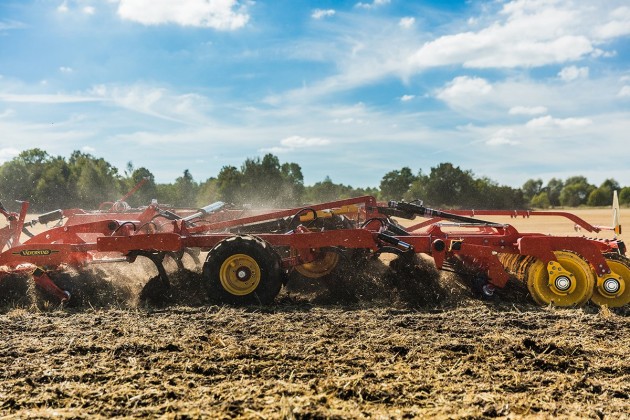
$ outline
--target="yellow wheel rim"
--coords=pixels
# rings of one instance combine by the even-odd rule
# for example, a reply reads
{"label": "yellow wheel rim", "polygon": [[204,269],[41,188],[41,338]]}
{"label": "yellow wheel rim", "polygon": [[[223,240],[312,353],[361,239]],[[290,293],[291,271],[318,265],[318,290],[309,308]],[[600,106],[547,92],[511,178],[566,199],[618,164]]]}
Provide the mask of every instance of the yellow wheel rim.
{"label": "yellow wheel rim", "polygon": [[555,251],[557,263],[552,261],[547,266],[540,260],[535,261],[528,269],[526,274],[527,286],[532,297],[539,305],[552,305],[561,307],[578,306],[585,304],[592,296],[595,283],[595,276],[587,261],[578,255],[567,251]]}
{"label": "yellow wheel rim", "polygon": [[630,278],[630,268],[627,263],[612,259],[605,259],[612,272],[610,275],[605,275],[598,279],[592,299],[591,297],[592,302],[600,306],[606,305],[609,307],[620,307],[630,303],[630,288],[627,283]]}
{"label": "yellow wheel rim", "polygon": [[310,278],[320,278],[332,272],[337,265],[340,257],[338,253],[333,251],[321,253],[318,258],[311,262],[294,267],[296,271],[305,277]]}
{"label": "yellow wheel rim", "polygon": [[255,259],[245,254],[234,254],[224,261],[220,268],[219,274],[221,284],[226,291],[233,295],[242,296],[252,293],[260,285],[261,275],[260,268]]}

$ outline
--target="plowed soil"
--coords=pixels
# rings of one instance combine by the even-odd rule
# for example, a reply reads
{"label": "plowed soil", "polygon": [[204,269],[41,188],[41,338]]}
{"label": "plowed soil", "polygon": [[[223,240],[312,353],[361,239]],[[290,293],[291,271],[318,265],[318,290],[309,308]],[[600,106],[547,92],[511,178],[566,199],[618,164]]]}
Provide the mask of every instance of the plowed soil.
{"label": "plowed soil", "polygon": [[271,306],[235,307],[218,305],[205,294],[198,270],[187,261],[188,270],[172,275],[172,288],[164,301],[141,302],[137,299],[148,279],[157,273],[151,265],[140,261],[131,266],[108,266],[85,273],[69,273],[54,279],[74,292],[73,306],[59,307],[33,288],[31,282],[19,277],[0,283],[0,417],[25,418],[165,417],[170,418],[540,418],[630,418],[630,309],[611,310],[588,306],[578,309],[541,308],[532,304],[521,284],[510,284],[489,302],[473,298],[463,280],[451,274],[437,274],[420,258],[406,268],[381,260],[371,261],[361,272],[329,285],[292,282]]}

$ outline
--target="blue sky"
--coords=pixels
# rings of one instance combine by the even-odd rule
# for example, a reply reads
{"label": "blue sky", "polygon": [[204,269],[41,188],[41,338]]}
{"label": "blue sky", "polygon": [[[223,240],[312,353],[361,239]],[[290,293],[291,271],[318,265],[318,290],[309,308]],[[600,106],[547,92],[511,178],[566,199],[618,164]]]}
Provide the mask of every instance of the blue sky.
{"label": "blue sky", "polygon": [[300,163],[308,186],[329,176],[333,181],[358,187],[377,186],[386,172],[406,166],[425,173],[443,161],[516,188],[528,179],[584,175],[595,185],[610,177],[630,187],[630,4],[625,0],[404,1],[398,0],[330,1],[271,0],[1,0],[0,5],[0,164],[28,148],[40,147],[52,155],[68,157],[75,149],[102,157],[123,171],[128,163],[151,170],[159,182],[172,182],[188,168],[197,182],[217,175],[223,165],[240,166],[245,159],[273,153],[283,162]]}

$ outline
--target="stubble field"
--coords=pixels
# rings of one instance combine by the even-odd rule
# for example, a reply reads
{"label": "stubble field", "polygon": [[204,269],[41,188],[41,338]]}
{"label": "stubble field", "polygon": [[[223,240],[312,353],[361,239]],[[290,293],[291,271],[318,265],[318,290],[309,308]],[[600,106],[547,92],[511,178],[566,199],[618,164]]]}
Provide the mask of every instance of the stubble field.
{"label": "stubble field", "polygon": [[[206,297],[199,283],[199,272],[192,267],[173,278],[172,302],[165,306],[142,306],[136,299],[145,281],[156,274],[150,264],[139,262],[132,266],[113,266],[61,279],[77,288],[74,307],[58,308],[34,291],[30,283],[19,279],[0,287],[0,416],[26,418],[56,417],[65,418],[123,417],[210,418],[458,418],[523,417],[628,418],[630,411],[630,309],[610,310],[589,306],[579,309],[541,308],[531,304],[522,285],[512,283],[489,303],[474,299],[454,274],[441,273],[439,300],[393,288],[395,275],[385,259],[371,262],[362,275],[347,281],[344,289],[313,286],[284,290],[272,306],[243,308],[216,305]],[[508,220],[524,231],[583,235],[569,223],[542,225],[540,220]],[[610,225],[610,211],[583,211],[582,217],[595,223]],[[436,279],[420,259],[415,273],[428,276],[420,282],[422,286]],[[435,297],[435,291],[428,287],[426,295]]]}

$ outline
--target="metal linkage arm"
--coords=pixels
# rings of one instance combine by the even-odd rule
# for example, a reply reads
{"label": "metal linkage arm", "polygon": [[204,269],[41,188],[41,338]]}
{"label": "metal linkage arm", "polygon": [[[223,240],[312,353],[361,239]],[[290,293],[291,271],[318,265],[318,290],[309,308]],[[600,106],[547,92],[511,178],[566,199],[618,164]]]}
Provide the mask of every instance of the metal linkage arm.
{"label": "metal linkage arm", "polygon": [[491,225],[495,225],[496,223],[446,212],[425,207],[423,205],[405,202],[391,201],[387,204],[390,207],[408,214],[412,214],[424,217],[437,217],[448,220],[472,224]]}

